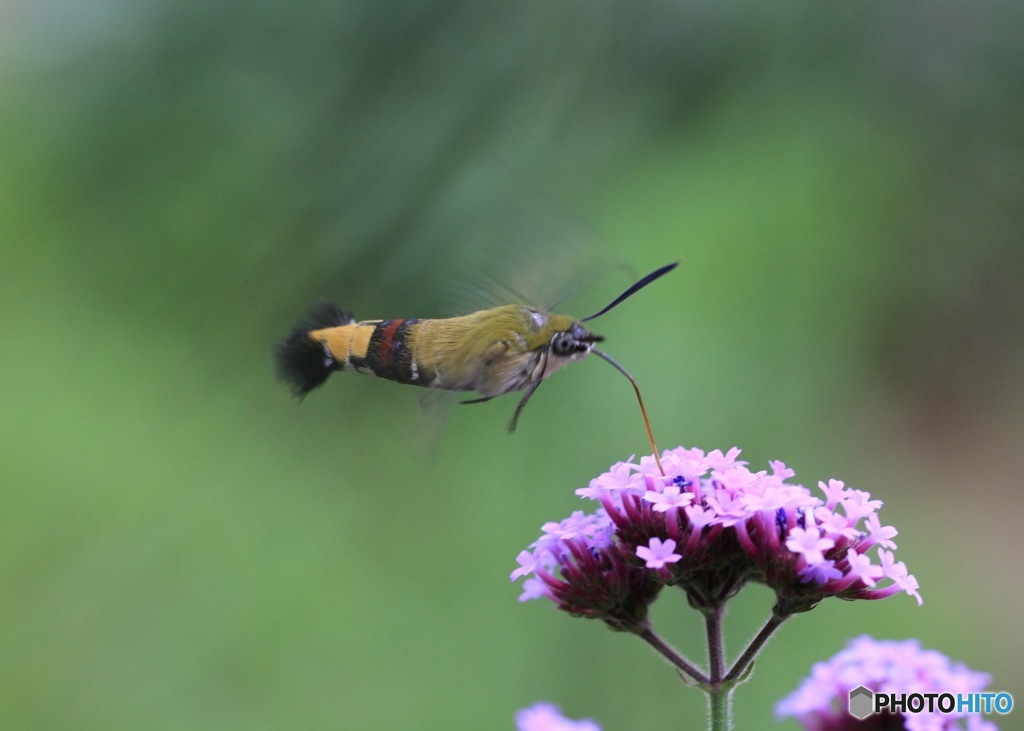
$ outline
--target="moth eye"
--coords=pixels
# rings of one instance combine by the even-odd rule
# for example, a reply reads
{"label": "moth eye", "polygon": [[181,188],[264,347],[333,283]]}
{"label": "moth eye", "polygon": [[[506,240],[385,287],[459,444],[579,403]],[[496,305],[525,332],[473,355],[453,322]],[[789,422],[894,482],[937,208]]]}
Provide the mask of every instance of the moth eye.
{"label": "moth eye", "polygon": [[553,353],[558,356],[566,356],[570,355],[575,351],[576,347],[575,341],[568,334],[560,333],[554,337],[551,343],[551,349]]}

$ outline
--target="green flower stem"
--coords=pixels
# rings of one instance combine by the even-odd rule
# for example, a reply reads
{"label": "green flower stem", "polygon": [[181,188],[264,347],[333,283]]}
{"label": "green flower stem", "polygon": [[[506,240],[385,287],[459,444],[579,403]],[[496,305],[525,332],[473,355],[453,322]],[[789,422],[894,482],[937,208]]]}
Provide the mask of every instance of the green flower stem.
{"label": "green flower stem", "polygon": [[719,686],[709,690],[708,700],[709,704],[709,731],[728,731],[732,729],[731,716],[731,689]]}
{"label": "green flower stem", "polygon": [[710,670],[708,682],[703,686],[708,695],[709,711],[709,728],[713,731],[727,731],[732,728],[731,719],[731,697],[732,685],[723,678],[725,663],[725,650],[722,629],[722,621],[724,617],[724,605],[718,604],[703,609],[705,624],[709,665]]}

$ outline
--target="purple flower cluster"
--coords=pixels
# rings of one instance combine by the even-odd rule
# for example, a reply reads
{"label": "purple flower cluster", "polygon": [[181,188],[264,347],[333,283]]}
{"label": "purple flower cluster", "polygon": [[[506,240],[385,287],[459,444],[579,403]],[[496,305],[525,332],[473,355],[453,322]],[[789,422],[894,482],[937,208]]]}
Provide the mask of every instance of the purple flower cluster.
{"label": "purple flower cluster", "polygon": [[593,515],[578,511],[564,521],[543,526],[544,534],[517,558],[521,567],[512,573],[512,580],[526,576],[521,601],[545,596],[572,613],[634,625],[645,617],[647,604],[656,596],[659,583],[681,586],[695,606],[719,606],[749,581],[764,583],[776,592],[775,613],[781,617],[813,608],[822,598],[879,599],[904,590],[921,603],[917,581],[894,556],[896,529],[883,525],[876,514],[882,503],[840,481],[819,482],[820,497],[801,485],[787,482],[795,473],[780,461],[770,462],[770,471],[751,472],[735,447],[726,453],[679,447],[661,454],[664,475],[653,456],[618,463],[576,493],[602,504]]}
{"label": "purple flower cluster", "polygon": [[549,703],[537,703],[532,706],[521,710],[516,713],[516,731],[601,731],[600,727],[594,722],[586,719],[576,721],[562,716],[558,707]]}
{"label": "purple flower cluster", "polygon": [[[810,731],[839,731],[856,728],[904,728],[908,731],[995,731],[996,727],[978,714],[926,712],[892,716],[868,717],[879,721],[874,726],[868,726],[866,721],[856,721],[847,711],[849,692],[861,685],[874,692],[899,694],[928,693],[971,694],[981,692],[990,681],[988,674],[973,671],[961,664],[954,665],[946,656],[934,650],[922,650],[917,640],[896,641],[876,640],[866,635],[851,641],[848,646],[829,660],[814,665],[811,674],[794,693],[779,702],[775,712],[781,717],[795,716],[804,728]],[[898,717],[903,721],[897,724],[890,722]]]}
{"label": "purple flower cluster", "polygon": [[588,515],[579,510],[559,523],[547,523],[542,528],[545,534],[532,544],[532,551],[522,551],[516,559],[521,566],[510,574],[512,581],[525,576],[520,602],[545,596],[556,602],[560,608],[575,615],[602,619],[613,628],[626,631],[638,631],[644,627],[648,607],[664,584],[622,552],[623,548],[615,539],[612,523],[604,510],[599,509],[595,514]]}

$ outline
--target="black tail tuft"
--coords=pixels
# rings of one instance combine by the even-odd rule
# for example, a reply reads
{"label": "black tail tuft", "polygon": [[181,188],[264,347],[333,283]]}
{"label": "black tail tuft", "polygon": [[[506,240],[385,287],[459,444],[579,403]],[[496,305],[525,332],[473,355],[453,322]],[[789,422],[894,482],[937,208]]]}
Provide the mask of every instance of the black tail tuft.
{"label": "black tail tuft", "polygon": [[354,323],[353,316],[329,302],[323,302],[311,309],[309,317],[305,320],[281,343],[274,350],[276,369],[278,379],[287,383],[294,394],[301,399],[308,393],[323,384],[333,371],[338,368],[333,356],[322,343],[309,337],[309,331]]}
{"label": "black tail tuft", "polygon": [[274,352],[278,379],[287,383],[293,394],[301,399],[309,392],[323,384],[335,368],[334,358],[321,342],[310,338],[308,330],[296,329],[287,339],[276,347]]}

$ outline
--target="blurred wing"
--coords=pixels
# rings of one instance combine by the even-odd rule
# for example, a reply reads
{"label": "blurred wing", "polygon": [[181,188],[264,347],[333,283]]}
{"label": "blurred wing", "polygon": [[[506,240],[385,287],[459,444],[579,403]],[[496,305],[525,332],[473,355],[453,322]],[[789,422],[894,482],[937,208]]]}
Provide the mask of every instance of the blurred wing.
{"label": "blurred wing", "polygon": [[[521,171],[509,170],[503,185],[507,203],[499,209],[467,208],[460,220],[460,239],[480,242],[480,246],[463,254],[452,281],[460,283],[453,289],[447,303],[451,308],[446,314],[455,315],[506,304],[521,304],[543,309],[581,281],[581,275],[595,259],[595,253],[607,248],[590,233],[587,223],[565,206],[557,193],[547,189],[545,180],[531,179]],[[490,169],[489,175],[503,176],[501,169]]]}
{"label": "blurred wing", "polygon": [[[623,282],[631,281],[633,274],[627,274],[629,267],[601,262],[595,253],[584,254],[566,249],[553,249],[543,255],[524,261],[491,260],[486,266],[465,266],[445,298],[444,312],[449,317],[503,305],[522,304],[543,311],[573,312],[580,313],[591,311],[599,305],[590,306],[580,305],[580,301],[605,303],[607,291],[621,288]],[[603,287],[605,281],[612,283]]]}
{"label": "blurred wing", "polygon": [[540,306],[536,293],[529,293],[520,289],[520,285],[514,284],[515,278],[510,276],[508,268],[499,265],[488,270],[478,267],[466,270],[449,288],[445,298],[444,311],[447,316],[456,316],[507,304],[523,304],[535,307]]}
{"label": "blurred wing", "polygon": [[417,447],[429,454],[436,453],[439,444],[444,430],[451,415],[452,409],[464,394],[436,389],[429,389],[419,398],[420,410],[416,440]]}

